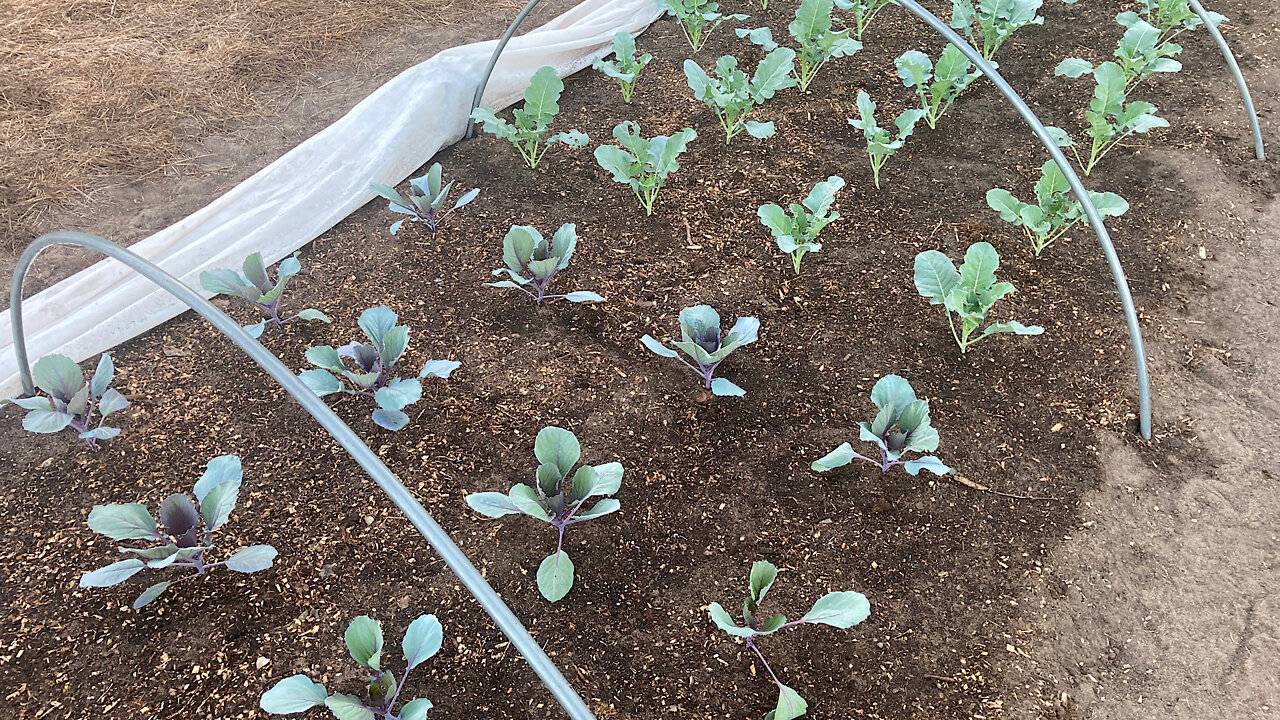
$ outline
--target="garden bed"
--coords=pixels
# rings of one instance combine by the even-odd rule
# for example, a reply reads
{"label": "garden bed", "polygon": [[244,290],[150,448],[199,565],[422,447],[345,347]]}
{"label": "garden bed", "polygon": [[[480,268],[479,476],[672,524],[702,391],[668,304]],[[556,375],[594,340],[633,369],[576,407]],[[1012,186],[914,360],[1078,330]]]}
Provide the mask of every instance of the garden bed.
{"label": "garden bed", "polygon": [[[629,107],[606,78],[588,71],[568,79],[557,128],[582,130],[601,143],[620,120],[636,120],[647,136],[692,126],[700,132],[648,218],[585,150],[554,149],[535,173],[522,166],[510,145],[483,135],[438,157],[459,187],[484,189],[433,238],[415,225],[391,238],[385,203],[374,202],[310,245],[288,304],[325,310],[333,325],[295,325],[263,342],[298,371],[307,347],[356,340],[355,318],[369,306],[389,305],[413,331],[405,366],[445,357],[463,362],[448,382],[430,381],[407,429],[392,434],[373,425],[363,402],[335,404],[480,568],[600,717],[763,717],[777,696],[751,654],[708,622],[708,602],[737,603],[752,561],[768,558],[783,570],[767,606],[795,615],[828,590],[858,590],[873,604],[871,618],[851,630],[805,627],[762,641],[773,667],[809,700],[811,718],[999,717],[1010,693],[992,656],[1020,651],[1012,629],[1027,580],[1075,521],[1080,495],[1097,484],[1096,432],[1131,434],[1136,403],[1128,345],[1110,277],[1093,238],[1081,230],[1034,261],[1023,235],[986,208],[985,190],[999,186],[1028,194],[1045,154],[988,82],[968,92],[934,132],[922,128],[887,165],[876,191],[859,134],[846,123],[863,88],[894,115],[913,99],[894,73],[893,58],[910,47],[936,53],[942,44],[901,11],[877,18],[860,53],[827,66],[808,93],[782,92],[759,112],[778,126],[775,139],[722,142],[708,108],[692,98],[680,67],[689,50],[672,22],[660,22],[638,40],[654,56]],[[434,612],[445,626],[445,649],[419,671],[406,692],[433,699],[436,717],[559,717],[562,711],[473,600],[363,473],[273,383],[198,318],[185,316],[117,349],[118,385],[133,401],[123,435],[93,454],[65,436],[25,436],[14,408],[4,409],[0,445],[6,483],[0,509],[11,521],[0,555],[10,610],[0,622],[3,707],[20,717],[256,717],[260,694],[282,677],[305,671],[335,691],[356,692],[361,682],[340,638],[353,616],[373,614],[395,639],[416,615]],[[243,458],[246,485],[221,547],[270,542],[281,552],[273,570],[248,577],[223,572],[173,590],[140,612],[127,607],[142,585],[82,591],[77,576],[112,559],[114,544],[90,534],[83,520],[95,502],[146,502],[189,488],[209,458],[227,452]],[[570,595],[553,605],[540,597],[532,575],[555,535],[532,521],[480,519],[462,498],[533,477],[532,438],[547,424],[575,431],[587,462],[624,464],[620,512],[569,530],[578,579]],[[979,491],[954,481],[847,468],[819,476],[808,468],[874,413],[867,395],[878,376],[900,373],[926,398],[943,441],[937,454],[970,482],[1025,499]],[[1046,327],[1041,337],[999,336],[960,355],[939,313],[912,288],[912,258],[932,248],[956,258],[979,239],[993,242],[1017,291],[996,312]],[[1128,196],[1131,212],[1109,223],[1141,307],[1152,313],[1168,281],[1185,271],[1164,252],[1164,243],[1185,236],[1186,204],[1149,171],[1140,149],[1115,151],[1086,184]],[[1075,128],[1089,85],[1051,77],[1054,63],[1083,49],[1052,42],[1063,26],[1097,58],[1115,44],[1115,9],[1051,4],[1045,27],[1021,30],[1000,52],[1001,69],[1053,123]],[[761,319],[760,342],[735,352],[719,372],[746,390],[746,397],[702,401],[695,376],[641,348],[639,336],[671,337],[679,309],[698,303]],[[535,306],[517,293],[481,286],[501,263],[501,238],[513,222],[550,231],[575,222],[580,242],[563,286],[604,294],[607,304]],[[754,215],[759,204],[799,201],[816,180],[839,174],[848,182],[835,207],[841,213],[797,278]],[[1243,164],[1247,146],[1224,146],[1194,119],[1211,83],[1184,73],[1145,88],[1173,129],[1142,141],[1204,144],[1228,164]],[[725,28],[695,58],[705,66],[731,50],[750,68],[761,54]],[[744,11],[784,27],[795,5],[726,3],[726,11]],[[1206,36],[1183,42],[1198,67],[1213,51]]]}

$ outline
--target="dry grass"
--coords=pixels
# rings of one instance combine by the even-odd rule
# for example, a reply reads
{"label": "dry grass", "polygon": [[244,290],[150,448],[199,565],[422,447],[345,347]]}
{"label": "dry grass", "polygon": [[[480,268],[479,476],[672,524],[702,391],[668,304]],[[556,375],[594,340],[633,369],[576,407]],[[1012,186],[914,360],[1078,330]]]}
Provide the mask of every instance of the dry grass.
{"label": "dry grass", "polygon": [[227,122],[254,112],[253,90],[283,80],[375,32],[399,22],[423,23],[444,19],[437,15],[473,13],[468,1],[454,5],[450,0],[181,0],[0,0],[0,233],[11,236],[36,230],[53,209],[98,179],[122,173],[137,178],[173,161],[183,143],[216,132]]}

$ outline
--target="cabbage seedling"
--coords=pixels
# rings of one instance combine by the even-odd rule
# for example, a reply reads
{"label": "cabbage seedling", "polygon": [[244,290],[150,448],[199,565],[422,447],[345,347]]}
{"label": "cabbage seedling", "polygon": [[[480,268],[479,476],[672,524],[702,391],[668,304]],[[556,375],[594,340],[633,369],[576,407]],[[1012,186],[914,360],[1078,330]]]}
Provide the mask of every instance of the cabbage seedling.
{"label": "cabbage seedling", "polygon": [[638,76],[653,58],[652,54],[646,53],[637,57],[636,50],[635,37],[628,32],[617,32],[614,37],[612,52],[616,58],[612,61],[607,61],[598,56],[593,62],[592,67],[618,82],[625,103],[630,104]]}
{"label": "cabbage seedling", "polygon": [[390,201],[389,209],[393,212],[410,216],[392,223],[389,229],[390,235],[396,235],[406,220],[424,224],[433,235],[443,219],[456,210],[468,204],[478,196],[480,189],[475,188],[461,196],[448,210],[444,210],[454,181],[442,185],[442,167],[440,163],[435,163],[430,167],[427,175],[410,180],[410,192],[407,198],[403,196],[391,186],[379,183],[370,183],[370,189],[379,195]]}
{"label": "cabbage seedling", "polygon": [[544,66],[536,71],[531,79],[529,87],[525,90],[523,107],[513,110],[514,125],[497,117],[491,108],[476,108],[470,117],[481,124],[484,131],[511,142],[529,167],[534,169],[552,146],[560,142],[574,149],[585,147],[589,141],[589,136],[577,130],[547,135],[550,125],[560,111],[558,102],[565,85],[551,66]]}
{"label": "cabbage seedling", "polygon": [[[931,305],[943,305],[953,337],[963,353],[975,342],[998,333],[1014,333],[1020,335],[1038,335],[1044,333],[1041,326],[1025,326],[1015,321],[995,323],[982,327],[990,310],[999,299],[1015,291],[1012,283],[996,281],[995,271],[999,266],[998,254],[990,243],[980,242],[970,246],[959,271],[945,254],[935,250],[926,251],[915,256],[914,283],[919,294],[929,300]],[[953,315],[960,320],[958,328]],[[981,327],[981,333],[974,335]]]}
{"label": "cabbage seedling", "polygon": [[[1065,176],[1054,160],[1050,159],[1042,166],[1040,179],[1035,185],[1035,204],[1021,202],[1008,191],[1000,188],[989,190],[986,195],[988,205],[1000,214],[1003,220],[1022,228],[1031,242],[1036,257],[1085,217],[1081,204],[1070,195],[1070,187]],[[1090,191],[1089,197],[1101,216],[1121,216],[1128,210],[1128,203],[1120,196],[1112,192],[1098,193]]]}
{"label": "cabbage seedling", "polygon": [[1093,97],[1085,116],[1088,125],[1085,132],[1091,141],[1086,161],[1067,132],[1057,127],[1046,128],[1059,147],[1070,147],[1086,177],[1101,159],[1122,141],[1135,134],[1144,134],[1155,128],[1168,127],[1169,121],[1156,115],[1156,106],[1144,101],[1128,101],[1127,88],[1128,82],[1121,67],[1116,62],[1104,62],[1092,70],[1096,85]]}
{"label": "cabbage seedling", "polygon": [[673,350],[646,334],[639,339],[645,347],[659,356],[677,359],[701,377],[705,388],[718,396],[741,396],[746,393],[743,389],[726,379],[713,377],[716,369],[738,347],[753,343],[758,339],[759,320],[753,317],[739,317],[727,335],[721,339],[721,327],[719,314],[708,305],[698,305],[682,310],[678,316],[683,340],[672,343],[694,360],[692,364],[682,358]]}
{"label": "cabbage seedling", "polygon": [[89,514],[88,525],[91,530],[117,541],[146,541],[153,544],[140,548],[120,547],[119,552],[135,556],[86,573],[79,581],[80,587],[109,587],[120,583],[146,569],[183,568],[191,572],[175,580],[159,582],[147,588],[133,603],[134,610],[143,607],[176,583],[201,577],[214,567],[222,566],[239,573],[254,573],[271,567],[278,551],[268,545],[253,545],[240,550],[222,561],[208,562],[207,552],[213,549],[212,534],[226,523],[235,507],[242,480],[242,470],[239,458],[234,455],[224,455],[211,460],[202,476],[194,485],[195,505],[185,493],[171,494],[159,505],[159,525],[142,503],[95,505]]}
{"label": "cabbage seedling", "polygon": [[880,170],[891,156],[902,147],[906,139],[911,136],[918,121],[926,115],[926,109],[914,108],[902,111],[894,121],[896,133],[878,126],[875,118],[876,104],[865,91],[859,91],[857,102],[860,118],[848,118],[849,124],[862,131],[866,140],[866,151],[870,159],[875,187],[880,188]]}
{"label": "cabbage seedling", "polygon": [[949,44],[941,53],[936,67],[925,53],[915,50],[907,51],[895,60],[899,76],[906,87],[915,89],[925,113],[924,118],[931,129],[936,129],[937,123],[965,89],[976,79],[982,75],[956,46]]}
{"label": "cabbage seedling", "polygon": [[829,212],[836,193],[845,186],[844,179],[832,175],[827,180],[816,184],[802,204],[791,203],[789,212],[772,203],[761,206],[758,210],[759,221],[771,231],[779,249],[791,256],[795,273],[799,275],[802,258],[809,252],[818,252],[822,247],[815,240],[825,226],[840,217],[839,212]]}
{"label": "cabbage seedling", "polygon": [[614,182],[630,186],[647,215],[652,215],[657,196],[669,175],[679,169],[678,158],[697,135],[693,129],[687,128],[669,137],[659,135],[647,140],[639,135],[640,127],[632,121],[625,121],[613,127],[613,135],[623,146],[601,145],[594,152],[595,157],[602,168],[612,173]]}
{"label": "cabbage seedling", "polygon": [[[788,25],[788,32],[800,47],[796,55],[797,65],[794,71],[799,89],[805,92],[820,68],[829,60],[853,55],[862,48],[862,43],[850,37],[852,30],[834,28],[839,21],[832,18],[834,0],[802,0],[796,12],[794,20]],[[778,46],[773,40],[771,30],[767,27],[746,30],[740,28],[734,32],[739,36],[748,38],[767,52],[774,51]]]}
{"label": "cabbage seedling", "polygon": [[846,442],[811,465],[813,471],[824,472],[844,466],[857,459],[879,468],[882,473],[900,464],[910,474],[915,476],[923,469],[941,477],[953,471],[937,458],[929,455],[909,460],[903,457],[908,453],[926,453],[935,451],[939,443],[939,433],[930,425],[929,408],[927,401],[918,399],[909,383],[898,375],[888,375],[879,379],[871,391],[871,399],[879,411],[872,422],[859,422],[859,440],[876,443],[879,449],[879,458],[875,459],[859,454]]}
{"label": "cabbage seedling", "polygon": [[357,323],[368,339],[368,344],[354,341],[338,349],[326,345],[309,348],[304,356],[316,368],[299,373],[299,378],[319,397],[335,393],[371,397],[379,407],[371,413],[373,422],[387,430],[400,430],[408,424],[409,416],[402,409],[419,401],[422,391],[420,378],[432,377],[446,379],[461,364],[457,361],[433,360],[426,362],[417,377],[407,379],[396,376],[396,365],[409,344],[409,327],[398,325],[398,315],[385,306],[364,310]]}
{"label": "cabbage seedling", "polygon": [[[120,433],[120,429],[104,425],[108,416],[129,407],[129,403],[120,392],[109,387],[114,377],[114,363],[109,353],[103,353],[91,379],[86,383],[84,373],[76,363],[66,356],[54,354],[40,358],[32,368],[32,378],[37,388],[48,395],[9,400],[14,404],[28,411],[21,423],[26,431],[41,434],[56,433],[69,428],[92,449],[96,450],[98,441],[114,438]],[[98,423],[93,424],[95,410],[98,415]]]}
{"label": "cabbage seedling", "polygon": [[726,146],[738,132],[745,130],[752,137],[761,139],[774,136],[774,122],[761,123],[746,119],[756,106],[773,97],[777,91],[795,86],[797,82],[793,76],[795,52],[789,48],[777,47],[761,60],[751,80],[738,67],[738,60],[729,54],[716,60],[715,78],[710,77],[694,60],[688,58],[683,65],[688,84],[697,99],[708,105],[716,115],[726,135]]}
{"label": "cabbage seedling", "polygon": [[854,37],[861,42],[864,33],[879,12],[890,5],[894,4],[892,0],[835,0],[835,5],[839,8],[846,11],[852,11],[854,22]]}
{"label": "cabbage seedling", "polygon": [[293,316],[284,318],[279,315],[284,292],[293,277],[300,273],[301,265],[298,259],[299,252],[281,261],[277,270],[277,277],[274,281],[270,278],[260,253],[255,252],[246,257],[242,264],[243,274],[230,269],[218,269],[201,272],[199,279],[202,288],[211,293],[241,298],[254,306],[265,317],[259,323],[242,326],[253,338],[259,338],[269,321],[276,329],[282,329],[285,324],[296,320],[332,322],[323,312],[313,308],[305,309]]}
{"label": "cabbage seedling", "polygon": [[[568,526],[615,512],[621,507],[619,501],[605,496],[618,493],[625,468],[620,463],[614,462],[593,466],[583,465],[570,475],[581,456],[580,444],[573,432],[557,427],[545,427],[536,436],[533,452],[540,464],[533,484],[517,483],[508,493],[484,492],[467,495],[466,501],[473,510],[487,517],[494,518],[512,514],[526,515],[549,524],[557,529],[557,549],[542,561],[536,574],[537,585],[541,594],[551,603],[564,597],[572,587],[575,569],[572,561],[563,549],[564,532]],[[603,497],[586,510],[583,506],[593,497]]]}
{"label": "cabbage seedling", "polygon": [[281,680],[262,696],[259,707],[266,712],[275,715],[299,713],[324,704],[338,720],[425,720],[432,705],[429,699],[421,698],[406,702],[396,714],[395,705],[411,670],[440,651],[443,639],[442,627],[435,615],[420,615],[409,625],[402,642],[402,652],[407,668],[398,683],[392,671],[381,668],[384,642],[380,623],[368,616],[357,617],[349,625],[343,638],[353,659],[368,671],[366,697],[337,693],[330,695],[324,685],[313,681],[306,674],[297,674]]}
{"label": "cabbage seedling", "polygon": [[765,716],[765,720],[792,720],[805,714],[807,710],[807,702],[793,689],[783,684],[758,648],[758,639],[788,627],[805,624],[822,624],[846,630],[869,618],[870,606],[866,596],[853,591],[831,592],[819,599],[806,614],[799,619],[788,622],[783,614],[777,614],[764,617],[758,614],[759,607],[777,577],[777,567],[766,561],[756,561],[751,568],[747,595],[743,605],[744,624],[739,626],[726,609],[716,602],[709,603],[708,608],[712,620],[717,627],[731,636],[743,639],[744,643],[757,657],[779,690],[777,706]]}
{"label": "cabbage seedling", "polygon": [[739,21],[749,18],[744,14],[736,14],[724,15],[719,12],[720,8],[718,3],[705,0],[655,0],[657,7],[676,19],[692,49],[696,53],[704,46],[711,32],[725,22],[730,20]]}
{"label": "cabbage seedling", "polygon": [[1044,18],[1037,14],[1044,0],[978,0],[976,7],[971,0],[952,0],[952,15],[950,26],[964,34],[970,41],[974,41],[974,25],[982,40],[982,56],[990,62],[1001,45],[1017,30],[1027,25],[1044,23]]}
{"label": "cabbage seedling", "polygon": [[484,284],[491,287],[517,289],[529,295],[539,306],[545,300],[562,298],[574,303],[589,302],[603,302],[604,298],[593,292],[579,291],[561,295],[546,294],[549,286],[557,273],[568,266],[576,246],[576,225],[567,222],[557,230],[550,241],[546,240],[536,228],[529,226],[512,226],[504,238],[503,255],[507,267],[491,271],[494,276],[508,275],[510,279]]}

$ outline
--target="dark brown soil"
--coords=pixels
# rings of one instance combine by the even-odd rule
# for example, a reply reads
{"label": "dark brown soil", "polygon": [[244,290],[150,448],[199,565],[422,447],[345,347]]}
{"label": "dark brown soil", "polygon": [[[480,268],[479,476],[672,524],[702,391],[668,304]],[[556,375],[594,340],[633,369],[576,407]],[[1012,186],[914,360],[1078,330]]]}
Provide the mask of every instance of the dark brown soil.
{"label": "dark brown soil", "polygon": [[[1080,231],[1036,262],[1021,235],[987,209],[982,195],[996,185],[1026,196],[1045,155],[986,82],[967,94],[933,133],[924,127],[884,169],[884,190],[873,189],[862,141],[848,124],[859,88],[880,102],[882,124],[912,99],[894,75],[892,59],[909,47],[940,48],[919,24],[888,11],[869,32],[865,50],[826,69],[807,95],[784,91],[760,113],[778,124],[777,138],[723,143],[709,110],[692,100],[679,67],[688,50],[672,22],[659,22],[638,43],[655,56],[630,107],[607,80],[589,72],[570,79],[557,124],[605,141],[615,123],[634,118],[647,136],[693,126],[701,132],[649,219],[586,151],[556,149],[535,173],[522,166],[511,148],[487,136],[452,148],[439,158],[459,186],[485,189],[433,239],[415,227],[391,238],[383,202],[373,203],[312,244],[288,304],[323,308],[335,323],[266,336],[266,345],[299,370],[306,347],[352,340],[363,308],[388,304],[414,329],[406,367],[446,356],[463,362],[451,381],[430,381],[410,427],[392,434],[372,425],[366,404],[343,400],[334,407],[364,436],[473,559],[601,717],[758,718],[771,708],[776,693],[748,652],[710,625],[705,605],[740,602],[750,562],[769,558],[783,570],[767,605],[795,616],[827,590],[857,589],[872,600],[872,618],[854,629],[799,628],[761,643],[776,671],[808,700],[813,719],[999,717],[1011,691],[993,670],[993,655],[1024,652],[1010,627],[1026,582],[1076,521],[1079,497],[1100,482],[1095,431],[1130,429],[1136,404],[1128,346],[1111,281],[1092,238]],[[0,552],[9,611],[0,622],[3,708],[20,717],[258,717],[257,698],[279,678],[306,671],[336,691],[357,692],[360,682],[340,638],[351,617],[368,613],[383,621],[395,655],[405,626],[420,613],[435,612],[447,628],[445,650],[411,677],[409,694],[431,697],[439,717],[536,718],[561,716],[549,694],[398,512],[302,411],[198,319],[186,316],[118,349],[119,384],[134,400],[123,436],[92,454],[68,438],[24,436],[16,409],[6,408],[1,456],[8,477],[0,508],[11,523]],[[112,543],[90,534],[83,521],[94,502],[156,502],[191,485],[209,457],[239,453],[247,470],[241,505],[219,541],[225,550],[263,541],[281,550],[275,569],[252,577],[217,572],[135,613],[126,606],[146,582],[87,592],[75,587],[79,574],[113,559]],[[533,436],[552,423],[577,433],[587,462],[623,462],[622,512],[569,530],[578,579],[568,598],[550,605],[536,591],[532,572],[555,543],[545,525],[477,518],[462,502],[468,492],[504,489],[534,473]],[[852,469],[816,476],[808,463],[856,434],[877,376],[903,374],[930,403],[943,459],[973,483],[1037,500],[1013,499],[942,481]],[[911,281],[913,255],[934,247],[956,257],[979,239],[995,243],[1017,292],[998,312],[1046,328],[1044,337],[989,339],[962,357],[949,337],[943,316],[915,294]],[[1135,147],[1111,155],[1089,184],[1124,193],[1134,208],[1110,224],[1144,312],[1159,304],[1173,266],[1164,251],[1186,216]],[[1051,5],[1046,26],[1023,29],[1001,52],[1002,69],[1054,123],[1075,128],[1090,84],[1050,78],[1057,60],[1084,50],[1053,43],[1057,28],[1084,26],[1074,38],[1089,49],[1113,47],[1115,9]],[[759,342],[735,353],[721,370],[748,394],[699,404],[696,377],[638,345],[641,333],[670,338],[680,308],[699,303],[762,320]],[[551,230],[576,222],[580,246],[559,290],[588,289],[608,297],[602,305],[535,307],[520,295],[481,286],[501,263],[501,238],[513,222]],[[754,216],[761,203],[795,201],[831,173],[846,178],[835,222],[797,279]],[[1203,145],[1244,174],[1248,147],[1194,123],[1208,85],[1179,76],[1147,87],[1174,127],[1151,142]],[[758,54],[723,28],[697,58],[705,66],[732,49],[751,67]],[[795,4],[777,1],[767,14],[778,36]],[[1184,42],[1192,55],[1212,52],[1206,37]]]}

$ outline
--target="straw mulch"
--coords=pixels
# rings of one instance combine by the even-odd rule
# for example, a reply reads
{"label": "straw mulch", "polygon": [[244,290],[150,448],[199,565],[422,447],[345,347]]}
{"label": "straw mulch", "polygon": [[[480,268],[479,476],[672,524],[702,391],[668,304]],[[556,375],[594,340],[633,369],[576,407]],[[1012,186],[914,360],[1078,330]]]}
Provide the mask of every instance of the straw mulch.
{"label": "straw mulch", "polygon": [[[110,176],[141,177],[180,161],[183,144],[217,132],[231,120],[255,114],[254,92],[266,84],[288,80],[318,61],[332,58],[364,37],[403,22],[428,28],[475,12],[465,0],[113,0],[0,0],[0,239],[0,250],[38,229],[57,207],[90,191],[95,182]],[[491,5],[511,6],[513,2],[499,0]]]}

